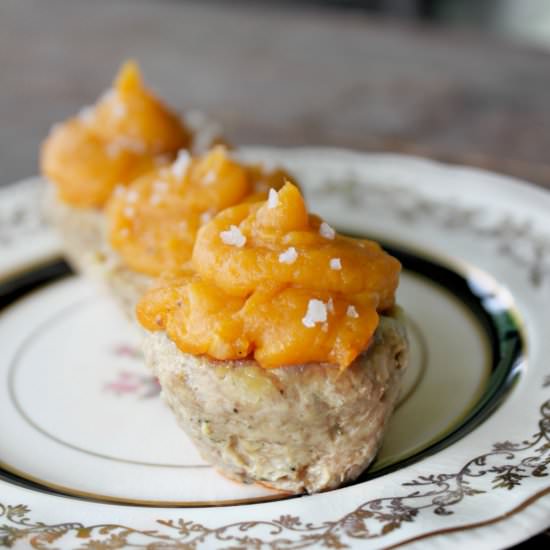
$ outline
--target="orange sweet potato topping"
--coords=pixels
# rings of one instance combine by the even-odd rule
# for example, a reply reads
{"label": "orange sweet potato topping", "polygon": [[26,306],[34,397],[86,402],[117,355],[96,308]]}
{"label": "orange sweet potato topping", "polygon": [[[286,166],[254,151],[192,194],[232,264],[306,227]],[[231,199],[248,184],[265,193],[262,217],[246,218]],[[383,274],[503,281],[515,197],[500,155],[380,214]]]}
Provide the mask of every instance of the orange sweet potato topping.
{"label": "orange sweet potato topping", "polygon": [[140,175],[149,171],[160,163],[169,162],[179,149],[189,147],[190,135],[176,114],[167,107],[143,85],[139,70],[135,63],[127,62],[119,72],[112,89],[100,98],[94,107],[83,110],[80,115],[54,127],[43,145],[41,155],[41,168],[45,176],[57,186],[60,199],[74,207],[102,207],[117,184],[125,185]]}
{"label": "orange sweet potato topping", "polygon": [[168,277],[143,297],[137,308],[138,321],[149,330],[164,330],[182,351],[197,355],[204,354],[219,360],[254,358],[265,368],[316,362],[333,363],[345,369],[368,346],[379,321],[378,313],[393,306],[401,265],[373,242],[341,236],[316,216],[308,214],[303,198],[295,186],[288,183],[277,193],[271,190],[267,201],[241,204],[223,211],[199,230],[189,271]]}
{"label": "orange sweet potato topping", "polygon": [[265,199],[269,188],[279,189],[283,185],[286,174],[280,170],[266,172],[259,166],[241,164],[230,157],[223,146],[218,146],[202,156],[190,157],[184,150],[171,165],[160,167],[143,176],[125,188],[117,189],[107,206],[110,244],[122,258],[127,266],[136,271],[152,276],[157,276],[166,271],[175,272],[180,271],[190,259],[197,231],[215,215],[222,210],[240,203],[257,201]]}

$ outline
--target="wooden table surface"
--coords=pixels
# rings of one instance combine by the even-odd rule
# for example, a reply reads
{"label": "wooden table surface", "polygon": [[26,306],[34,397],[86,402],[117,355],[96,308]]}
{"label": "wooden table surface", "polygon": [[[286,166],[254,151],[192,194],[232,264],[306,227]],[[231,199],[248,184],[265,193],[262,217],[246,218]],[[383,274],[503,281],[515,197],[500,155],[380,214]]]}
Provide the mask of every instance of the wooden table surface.
{"label": "wooden table surface", "polygon": [[301,145],[325,145],[413,153],[459,163],[478,165],[523,178],[550,188],[550,55],[497,37],[377,20],[362,15],[316,10],[279,9],[222,2],[132,1],[0,0],[0,185],[37,173],[37,148],[51,125],[92,102],[106,88],[120,63],[129,56],[140,60],[148,81],[171,103],[181,109],[200,108],[221,121],[230,139],[237,144],[256,143],[286,146]]}
{"label": "wooden table surface", "polygon": [[506,42],[502,38],[373,20],[363,15],[315,10],[276,9],[223,2],[132,1],[2,0],[0,4],[0,184],[36,173],[37,148],[51,125],[93,101],[108,85],[122,59],[135,56],[142,64],[148,81],[173,104],[182,108],[199,107],[220,120],[234,144],[257,143],[283,145],[332,145],[367,150],[405,151],[461,163],[480,165],[550,186],[550,54]]}

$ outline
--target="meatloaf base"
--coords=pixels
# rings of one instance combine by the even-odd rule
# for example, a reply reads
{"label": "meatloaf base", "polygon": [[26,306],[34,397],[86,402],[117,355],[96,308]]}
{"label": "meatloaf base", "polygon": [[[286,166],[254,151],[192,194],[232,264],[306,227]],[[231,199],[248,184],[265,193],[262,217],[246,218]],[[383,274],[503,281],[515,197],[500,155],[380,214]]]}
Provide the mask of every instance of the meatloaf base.
{"label": "meatloaf base", "polygon": [[94,281],[111,296],[129,319],[135,319],[135,306],[143,294],[153,282],[152,278],[129,269],[108,244],[106,222],[104,213],[101,209],[91,208],[76,208],[61,201],[57,195],[54,185],[49,184],[45,193],[43,210],[47,220],[56,230],[60,239],[63,253],[71,268],[77,273]]}
{"label": "meatloaf base", "polygon": [[164,332],[147,333],[143,342],[146,362],[160,381],[163,397],[175,415],[177,422],[195,444],[205,460],[231,479],[246,483],[257,482],[278,490],[291,493],[312,493],[333,489],[358,477],[373,460],[381,444],[385,428],[397,401],[401,379],[408,363],[408,345],[402,313],[397,309],[391,315],[383,315],[369,347],[345,371],[328,364],[312,364],[265,369],[253,361],[217,361],[204,356],[194,356],[180,351]]}

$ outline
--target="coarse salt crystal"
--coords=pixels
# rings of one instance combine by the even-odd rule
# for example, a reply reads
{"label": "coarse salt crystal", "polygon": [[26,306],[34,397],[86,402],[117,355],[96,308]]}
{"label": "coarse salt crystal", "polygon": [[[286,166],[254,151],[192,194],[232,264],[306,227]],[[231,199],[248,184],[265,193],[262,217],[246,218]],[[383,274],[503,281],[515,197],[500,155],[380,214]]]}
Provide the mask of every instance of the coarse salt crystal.
{"label": "coarse salt crystal", "polygon": [[187,171],[190,160],[190,156],[188,150],[183,149],[178,152],[178,156],[171,169],[173,174],[177,179],[181,179]]}
{"label": "coarse salt crystal", "polygon": [[128,228],[123,228],[119,231],[119,235],[124,238],[125,238],[129,235],[129,231]]}
{"label": "coarse salt crystal", "polygon": [[215,183],[216,179],[216,174],[214,170],[209,170],[205,176],[202,181],[203,184],[208,185]]}
{"label": "coarse salt crystal", "polygon": [[209,122],[196,130],[192,145],[194,153],[202,153],[208,151],[216,141],[220,138],[223,133],[222,127],[216,123]]}
{"label": "coarse salt crystal", "polygon": [[212,218],[213,217],[211,212],[207,211],[201,213],[200,218],[201,225],[203,225],[209,222]]}
{"label": "coarse salt crystal", "polygon": [[326,304],[322,301],[317,299],[309,299],[308,306],[306,314],[302,319],[302,324],[308,328],[312,328],[318,323],[322,323],[326,322],[327,318],[327,308]]}
{"label": "coarse salt crystal", "polygon": [[334,304],[333,299],[331,296],[327,302],[327,309],[329,313],[334,313]]}
{"label": "coarse salt crystal", "polygon": [[272,188],[270,188],[268,198],[267,205],[269,209],[273,209],[279,205],[279,198],[278,194],[276,190]]}
{"label": "coarse salt crystal", "polygon": [[135,214],[135,210],[133,207],[129,206],[128,206],[124,208],[123,212],[124,216],[128,218],[132,218]]}
{"label": "coarse salt crystal", "polygon": [[349,305],[346,312],[346,315],[351,318],[358,318],[359,316],[359,314],[356,309],[355,306],[351,305]]}
{"label": "coarse salt crystal", "polygon": [[122,184],[117,184],[114,191],[114,195],[117,197],[124,195],[126,187]]}
{"label": "coarse salt crystal", "polygon": [[156,180],[153,184],[153,188],[155,192],[162,193],[167,191],[169,186],[167,182],[160,180]]}
{"label": "coarse salt crystal", "polygon": [[126,198],[127,202],[131,203],[135,203],[138,200],[139,196],[136,190],[131,190],[127,192]]}
{"label": "coarse salt crystal", "polygon": [[335,238],[335,231],[328,223],[324,222],[322,222],[319,228],[319,232],[321,236],[327,239],[332,240]]}
{"label": "coarse salt crystal", "polygon": [[155,193],[151,195],[149,201],[152,206],[156,206],[162,202],[162,197],[157,193]]}
{"label": "coarse salt crystal", "polygon": [[127,110],[125,104],[118,100],[114,103],[113,108],[113,113],[115,117],[119,119],[125,116],[127,112]]}
{"label": "coarse salt crystal", "polygon": [[246,242],[246,238],[237,226],[231,224],[229,230],[220,232],[220,237],[222,241],[226,244],[234,246],[240,248],[244,246]]}
{"label": "coarse salt crystal", "polygon": [[342,269],[341,261],[340,258],[331,258],[329,264],[331,269],[333,270],[337,270],[337,271]]}
{"label": "coarse salt crystal", "polygon": [[295,262],[298,256],[296,249],[293,247],[289,247],[289,248],[280,254],[279,253],[278,259],[279,263],[292,264]]}

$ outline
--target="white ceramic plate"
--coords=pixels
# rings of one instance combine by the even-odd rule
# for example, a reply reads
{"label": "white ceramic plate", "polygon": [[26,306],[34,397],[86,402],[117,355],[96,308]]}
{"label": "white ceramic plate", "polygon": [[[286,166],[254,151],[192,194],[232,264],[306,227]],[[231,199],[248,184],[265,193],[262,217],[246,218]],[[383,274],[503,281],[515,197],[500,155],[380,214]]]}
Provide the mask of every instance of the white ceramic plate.
{"label": "white ceramic plate", "polygon": [[404,270],[398,298],[408,314],[413,359],[397,409],[377,461],[357,483],[329,493],[289,499],[260,487],[239,485],[222,478],[204,463],[179,429],[159,397],[158,387],[140,362],[137,332],[91,284],[71,275],[59,259],[56,240],[43,223],[39,212],[40,179],[19,183],[0,192],[0,544],[38,545],[42,548],[76,548],[97,543],[161,547],[242,548],[392,547],[407,542],[461,547],[500,548],[528,537],[550,525],[550,372],[546,358],[550,351],[546,327],[550,325],[550,194],[501,176],[402,156],[361,154],[327,149],[281,150],[250,148],[241,153],[246,157],[284,164],[300,180],[313,209],[342,231],[378,238],[402,260]]}

